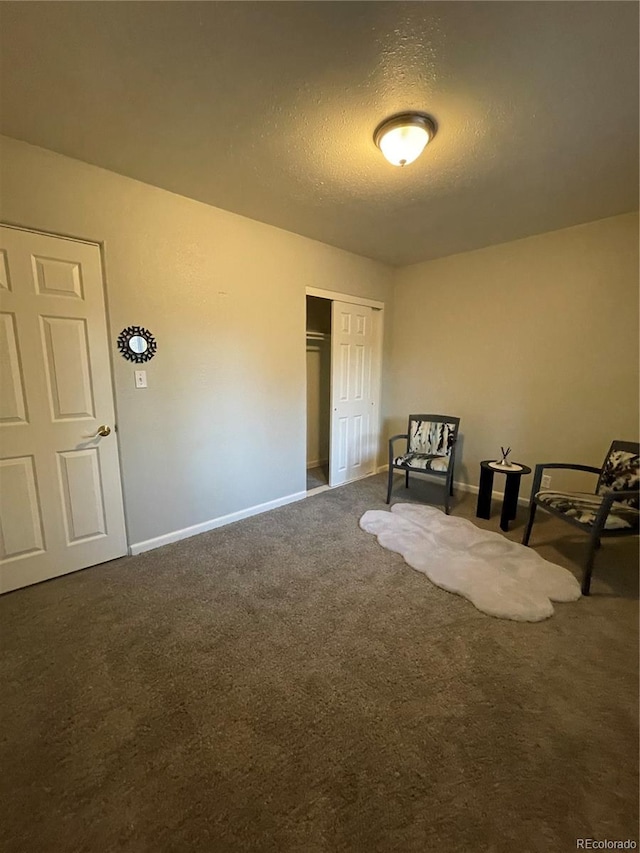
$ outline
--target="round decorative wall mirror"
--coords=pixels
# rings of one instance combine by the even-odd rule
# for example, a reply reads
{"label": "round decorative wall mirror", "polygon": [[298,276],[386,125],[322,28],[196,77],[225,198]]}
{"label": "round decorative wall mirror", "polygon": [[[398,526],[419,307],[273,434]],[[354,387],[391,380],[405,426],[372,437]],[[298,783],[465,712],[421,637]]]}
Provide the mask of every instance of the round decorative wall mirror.
{"label": "round decorative wall mirror", "polygon": [[124,358],[137,363],[142,363],[152,359],[156,352],[157,346],[154,336],[148,330],[143,327],[137,326],[129,326],[122,330],[117,341],[118,347]]}
{"label": "round decorative wall mirror", "polygon": [[133,335],[130,339],[128,344],[130,349],[135,353],[140,354],[144,353],[147,350],[148,346],[147,340],[143,337],[139,335]]}

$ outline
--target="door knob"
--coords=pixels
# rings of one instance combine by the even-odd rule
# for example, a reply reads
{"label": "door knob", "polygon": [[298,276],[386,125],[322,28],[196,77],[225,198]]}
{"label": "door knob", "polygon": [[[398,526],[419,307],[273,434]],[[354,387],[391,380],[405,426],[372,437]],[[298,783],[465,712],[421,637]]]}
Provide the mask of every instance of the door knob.
{"label": "door knob", "polygon": [[110,427],[106,425],[103,425],[98,428],[97,433],[98,436],[105,437],[109,435],[110,435],[111,431]]}

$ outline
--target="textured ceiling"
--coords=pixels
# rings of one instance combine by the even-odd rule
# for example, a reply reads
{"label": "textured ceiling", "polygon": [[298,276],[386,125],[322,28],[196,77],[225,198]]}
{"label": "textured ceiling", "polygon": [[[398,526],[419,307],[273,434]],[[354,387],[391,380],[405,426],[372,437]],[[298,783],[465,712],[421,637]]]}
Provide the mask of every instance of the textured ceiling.
{"label": "textured ceiling", "polygon": [[[0,4],[2,49],[1,132],[228,210],[392,264],[407,264],[629,211],[638,207],[638,4],[631,2],[4,2]],[[438,134],[419,160],[402,170],[388,165],[372,142],[372,133],[382,117],[411,108],[429,112],[438,120]]]}

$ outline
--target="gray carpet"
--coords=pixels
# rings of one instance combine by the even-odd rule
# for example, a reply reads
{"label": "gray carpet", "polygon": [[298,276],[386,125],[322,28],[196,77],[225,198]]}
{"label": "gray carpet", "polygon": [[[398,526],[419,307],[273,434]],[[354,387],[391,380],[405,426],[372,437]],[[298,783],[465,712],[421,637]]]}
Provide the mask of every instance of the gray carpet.
{"label": "gray carpet", "polygon": [[[437,588],[357,527],[364,510],[384,507],[385,476],[379,475],[198,537],[10,594],[0,599],[1,657],[0,830],[3,853],[244,851],[330,853],[337,851],[556,851],[576,849],[576,838],[637,839],[638,657],[638,545],[628,540],[604,543],[597,562],[591,599],[556,606],[556,614],[544,623],[524,624],[487,617],[465,600]],[[576,570],[585,542],[568,527],[548,518],[535,526],[532,541],[544,557]],[[408,493],[398,484],[396,498],[428,498],[429,486],[417,485]],[[453,512],[473,519],[476,499],[467,494]],[[508,536],[520,539],[522,517]],[[478,524],[498,530],[498,517]]]}
{"label": "gray carpet", "polygon": [[307,470],[307,483],[306,487],[308,491],[319,487],[328,485],[329,480],[328,477],[328,463],[327,465],[319,466]]}

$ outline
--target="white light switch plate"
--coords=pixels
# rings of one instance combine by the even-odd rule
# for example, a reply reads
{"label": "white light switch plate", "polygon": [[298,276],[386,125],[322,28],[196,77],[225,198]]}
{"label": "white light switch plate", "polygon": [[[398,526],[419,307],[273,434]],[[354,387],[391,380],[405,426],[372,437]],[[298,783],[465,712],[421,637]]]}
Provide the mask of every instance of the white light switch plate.
{"label": "white light switch plate", "polygon": [[147,378],[145,370],[134,370],[135,384],[135,388],[147,388]]}

